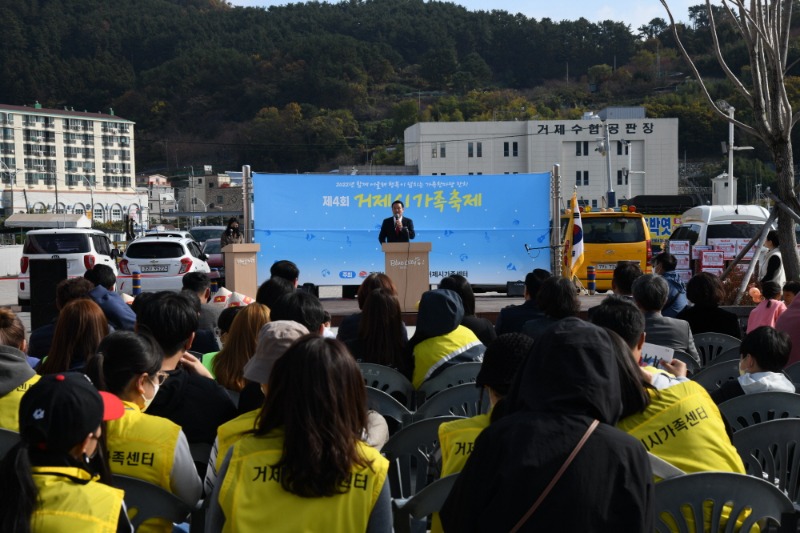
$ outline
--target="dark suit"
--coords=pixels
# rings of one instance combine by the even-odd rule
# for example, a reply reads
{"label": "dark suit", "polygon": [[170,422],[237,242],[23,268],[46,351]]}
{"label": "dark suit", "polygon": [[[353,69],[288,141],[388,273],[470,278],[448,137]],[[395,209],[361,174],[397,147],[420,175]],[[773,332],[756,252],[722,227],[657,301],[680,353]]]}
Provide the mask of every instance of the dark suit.
{"label": "dark suit", "polygon": [[645,312],[645,324],[646,342],[652,344],[666,347],[685,352],[700,364],[700,359],[694,343],[693,337],[688,321],[663,316],[658,312]]}
{"label": "dark suit", "polygon": [[380,233],[378,238],[380,243],[389,242],[409,242],[410,240],[415,238],[415,233],[412,219],[405,217],[401,218],[402,229],[399,233],[395,231],[395,221],[394,217],[390,217],[383,220]]}

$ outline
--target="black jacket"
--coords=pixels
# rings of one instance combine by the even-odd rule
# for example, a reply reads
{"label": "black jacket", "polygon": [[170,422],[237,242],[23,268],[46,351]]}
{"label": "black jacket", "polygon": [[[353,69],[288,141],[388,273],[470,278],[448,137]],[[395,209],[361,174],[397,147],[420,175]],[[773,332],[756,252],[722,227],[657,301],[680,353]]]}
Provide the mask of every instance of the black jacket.
{"label": "black jacket", "polygon": [[508,414],[494,422],[478,436],[472,453],[454,486],[440,514],[445,532],[509,531],[527,511],[549,483],[595,418],[601,422],[569,467],[521,531],[644,532],[654,530],[653,493],[654,487],[647,454],[639,441],[612,426],[621,414],[621,394],[611,340],[605,331],[579,319],[570,317],[561,320],[536,341],[508,396]]}
{"label": "black jacket", "polygon": [[394,230],[394,217],[390,217],[383,220],[379,236],[379,243],[390,242],[409,242],[410,240],[415,238],[415,233],[413,220],[403,216],[401,222],[403,230],[398,233]]}

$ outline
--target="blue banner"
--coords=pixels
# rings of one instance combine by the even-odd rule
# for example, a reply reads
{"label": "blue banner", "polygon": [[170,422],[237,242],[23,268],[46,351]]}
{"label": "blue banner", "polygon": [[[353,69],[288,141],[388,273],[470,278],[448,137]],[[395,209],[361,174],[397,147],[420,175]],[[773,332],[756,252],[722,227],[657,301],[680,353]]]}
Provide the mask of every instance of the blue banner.
{"label": "blue banner", "polygon": [[461,274],[474,284],[504,285],[508,281],[522,280],[533,268],[550,269],[549,231],[550,173],[496,175],[434,176],[281,175],[257,173],[253,175],[254,197],[254,239],[260,246],[258,269],[259,283],[268,279],[271,263],[287,258],[299,266],[301,283],[310,282],[319,285],[357,285],[370,273],[384,271],[384,257],[378,238],[383,219],[392,216],[391,203],[399,198],[405,205],[404,216],[413,220],[416,233],[415,242],[431,241],[430,282],[435,284],[448,275]]}

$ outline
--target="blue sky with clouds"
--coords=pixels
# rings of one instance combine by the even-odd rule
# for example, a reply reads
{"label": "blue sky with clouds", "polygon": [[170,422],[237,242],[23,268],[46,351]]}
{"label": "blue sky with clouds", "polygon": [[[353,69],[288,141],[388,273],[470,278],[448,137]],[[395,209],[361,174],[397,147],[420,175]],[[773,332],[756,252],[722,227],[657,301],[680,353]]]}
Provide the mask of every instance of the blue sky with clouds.
{"label": "blue sky with clouds", "polygon": [[[472,11],[498,9],[514,13],[522,13],[528,17],[539,19],[550,18],[555,21],[566,20],[574,20],[583,17],[592,22],[596,22],[609,19],[630,24],[633,30],[657,17],[668,19],[664,8],[659,0],[619,0],[613,1],[591,0],[457,0],[454,2],[461,5]],[[701,4],[703,0],[667,0],[676,20],[688,21],[688,6]],[[268,7],[272,5],[285,5],[287,1],[251,0],[231,0],[232,5]]]}

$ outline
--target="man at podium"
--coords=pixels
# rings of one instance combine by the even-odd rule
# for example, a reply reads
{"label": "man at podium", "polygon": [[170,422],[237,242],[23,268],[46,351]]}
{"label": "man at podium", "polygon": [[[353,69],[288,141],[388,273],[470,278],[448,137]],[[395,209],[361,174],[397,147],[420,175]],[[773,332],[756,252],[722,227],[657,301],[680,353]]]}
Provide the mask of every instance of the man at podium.
{"label": "man at podium", "polygon": [[380,233],[378,238],[380,243],[408,242],[415,237],[415,233],[412,219],[403,216],[404,208],[403,201],[397,200],[392,203],[393,216],[383,220]]}

